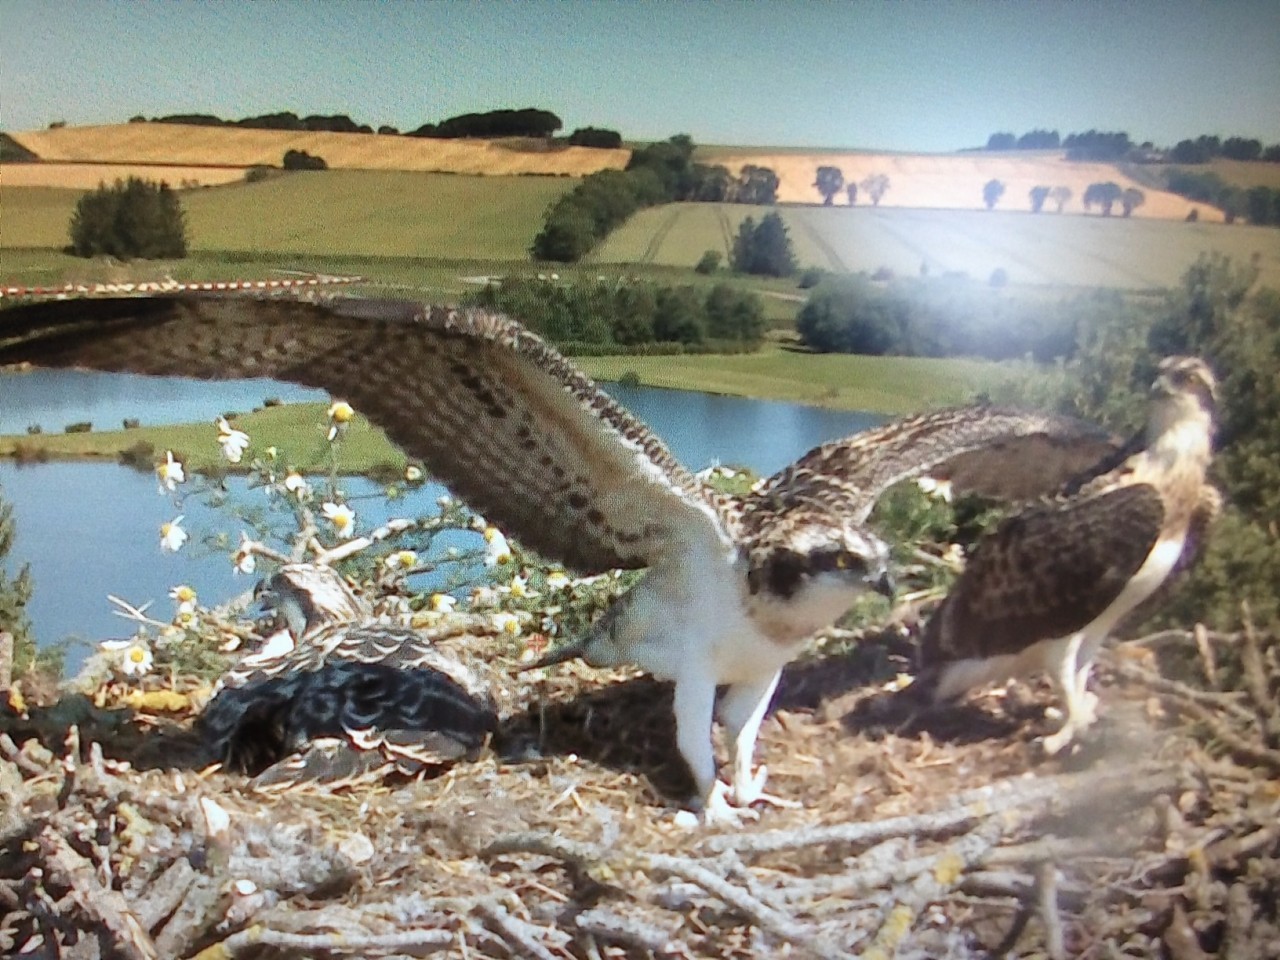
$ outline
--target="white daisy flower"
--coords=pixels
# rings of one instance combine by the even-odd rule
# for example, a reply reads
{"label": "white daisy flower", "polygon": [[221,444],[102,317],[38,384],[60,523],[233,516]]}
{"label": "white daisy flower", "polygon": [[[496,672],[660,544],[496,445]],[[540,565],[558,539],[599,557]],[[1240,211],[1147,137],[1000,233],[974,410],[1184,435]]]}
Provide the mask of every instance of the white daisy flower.
{"label": "white daisy flower", "polygon": [[196,609],[197,594],[194,588],[184,584],[176,585],[170,592],[169,596],[177,603],[179,612],[190,612]]}
{"label": "white daisy flower", "polygon": [[301,500],[309,493],[309,485],[303,476],[296,471],[290,471],[283,482],[284,489]]}
{"label": "white daisy flower", "polygon": [[407,570],[413,568],[417,562],[417,554],[412,550],[405,549],[395,552],[387,556],[384,562],[387,568],[393,570]]}
{"label": "white daisy flower", "polygon": [[406,481],[410,483],[416,483],[422,481],[424,477],[424,472],[420,467],[414,464],[408,464],[405,470],[404,476]]}
{"label": "white daisy flower", "polygon": [[535,591],[529,590],[527,584],[527,578],[518,575],[513,577],[511,582],[507,589],[512,597],[527,599],[537,598],[540,594]]}
{"label": "white daisy flower", "polygon": [[217,426],[219,432],[218,441],[227,460],[232,463],[239,463],[250,442],[248,434],[231,426],[225,417],[218,417]]}
{"label": "white daisy flower", "polygon": [[188,539],[188,533],[180,527],[185,515],[179,515],[173,520],[162,524],[160,528],[160,541],[162,549],[172,552],[178,552]]}
{"label": "white daisy flower", "polygon": [[519,635],[521,628],[520,621],[514,614],[506,612],[502,612],[494,615],[492,619],[493,626],[500,632],[514,636]]}
{"label": "white daisy flower", "polygon": [[495,527],[489,526],[484,531],[484,538],[487,544],[484,559],[485,565],[490,568],[511,562],[512,556],[508,542],[503,534]]}
{"label": "white daisy flower", "polygon": [[233,555],[233,565],[235,574],[253,574],[256,569],[256,557],[251,547],[251,539],[242,531],[240,546]]}
{"label": "white daisy flower", "polygon": [[457,599],[451,595],[440,593],[433,593],[430,599],[430,606],[433,611],[444,613],[449,613],[453,611],[457,603]]}
{"label": "white daisy flower", "polygon": [[930,496],[951,504],[953,497],[952,481],[948,480],[939,480],[932,477],[924,476],[917,479],[917,486],[921,491]]}
{"label": "white daisy flower", "polygon": [[160,486],[160,490],[162,494],[175,491],[177,484],[185,482],[185,474],[183,464],[175,460],[171,451],[167,450],[165,462],[155,467]]}
{"label": "white daisy flower", "polygon": [[180,609],[173,620],[175,625],[184,629],[193,630],[197,629],[199,625],[198,616],[194,607],[187,609]]}
{"label": "white daisy flower", "polygon": [[553,590],[560,590],[566,588],[571,584],[571,580],[563,570],[552,570],[546,577],[545,583],[548,589]]}
{"label": "white daisy flower", "polygon": [[355,512],[348,506],[344,504],[336,504],[332,502],[327,502],[322,505],[322,513],[330,522],[334,526],[336,534],[342,539],[348,539],[354,534],[355,524]]}
{"label": "white daisy flower", "polygon": [[145,644],[130,641],[121,654],[120,669],[128,676],[142,676],[150,672],[153,664],[153,656],[150,650]]}
{"label": "white daisy flower", "polygon": [[354,409],[344,401],[335,401],[328,410],[330,425],[327,437],[331,442],[337,438],[340,433],[344,432],[354,416]]}

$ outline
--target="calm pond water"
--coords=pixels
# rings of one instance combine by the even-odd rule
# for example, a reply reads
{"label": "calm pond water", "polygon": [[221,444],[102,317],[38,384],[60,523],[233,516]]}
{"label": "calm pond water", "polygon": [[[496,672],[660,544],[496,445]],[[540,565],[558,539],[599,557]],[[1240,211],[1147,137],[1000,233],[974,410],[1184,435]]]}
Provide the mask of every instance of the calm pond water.
{"label": "calm pond water", "polygon": [[[110,463],[63,463],[20,466],[0,459],[0,490],[13,506],[17,525],[15,543],[5,564],[12,571],[29,562],[36,587],[29,609],[39,643],[49,643],[71,635],[94,639],[131,634],[132,625],[113,615],[108,593],[138,605],[153,601],[158,620],[173,614],[168,592],[178,582],[195,585],[205,603],[218,603],[252,587],[253,578],[233,574],[229,557],[242,525],[225,507],[215,509],[190,492],[179,506],[158,493],[155,476]],[[882,417],[766,401],[608,384],[609,392],[662,436],[678,458],[694,470],[716,463],[745,465],[764,473],[773,473],[816,445],[876,425]],[[64,371],[0,376],[0,432],[23,432],[30,422],[58,432],[65,423],[89,419],[102,429],[113,428],[125,417],[140,416],[144,424],[210,420],[225,410],[250,410],[270,395],[289,400],[325,400],[324,393],[263,380],[214,383]],[[361,532],[393,516],[417,516],[434,513],[443,488],[431,484],[389,504],[377,484],[351,477],[342,484],[358,513]],[[179,513],[192,538],[179,554],[162,552],[158,545],[158,527]],[[249,508],[266,508],[269,498],[238,477],[227,483],[230,503]],[[232,547],[214,548],[199,541],[220,533],[230,536]]]}

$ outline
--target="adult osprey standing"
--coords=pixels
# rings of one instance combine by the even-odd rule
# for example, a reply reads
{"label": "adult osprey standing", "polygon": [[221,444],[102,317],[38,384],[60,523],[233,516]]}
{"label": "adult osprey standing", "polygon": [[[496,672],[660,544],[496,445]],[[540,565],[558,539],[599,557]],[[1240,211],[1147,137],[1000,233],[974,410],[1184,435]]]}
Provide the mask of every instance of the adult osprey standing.
{"label": "adult osprey standing", "polygon": [[1173,357],[1162,360],[1152,390],[1147,428],[1118,455],[1052,501],[1038,504],[1005,520],[979,544],[964,572],[925,627],[922,645],[923,680],[936,700],[953,698],[985,683],[1043,670],[1065,702],[1066,718],[1060,730],[1043,741],[1047,754],[1057,753],[1094,721],[1097,697],[1086,689],[1096,651],[1118,622],[1157,590],[1177,567],[1187,565],[1220,505],[1220,494],[1205,479],[1211,456],[1216,390],[1212,371],[1198,358]]}
{"label": "adult osprey standing", "polygon": [[[271,377],[321,388],[347,400],[470,504],[539,553],[584,573],[647,567],[648,575],[599,620],[587,639],[568,648],[595,664],[631,663],[674,682],[678,746],[698,785],[695,801],[710,818],[730,818],[762,795],[766,771],[751,768],[756,735],[783,665],[798,655],[810,633],[835,621],[863,589],[887,589],[888,547],[864,525],[878,494],[900,480],[926,472],[988,496],[1021,499],[1047,494],[1113,449],[1109,436],[1069,419],[982,407],[923,415],[819,447],[745,497],[721,496],[679,464],[661,441],[539,337],[501,315],[388,300],[336,299],[322,301],[197,294],[54,301],[0,313],[0,366],[20,363],[202,378]],[[733,744],[731,788],[718,781],[711,735],[717,685],[729,686],[719,709]]]}

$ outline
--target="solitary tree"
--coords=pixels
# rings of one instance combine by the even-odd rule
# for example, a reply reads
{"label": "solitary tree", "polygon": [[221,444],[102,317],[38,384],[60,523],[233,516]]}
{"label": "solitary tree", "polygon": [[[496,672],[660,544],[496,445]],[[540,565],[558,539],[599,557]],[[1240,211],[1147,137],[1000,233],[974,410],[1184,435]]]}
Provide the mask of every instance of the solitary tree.
{"label": "solitary tree", "polygon": [[1065,206],[1073,196],[1073,191],[1068,187],[1064,185],[1058,185],[1049,190],[1048,197],[1055,202],[1058,214],[1062,213]]}
{"label": "solitary tree", "polygon": [[82,195],[75,208],[69,226],[72,252],[78,256],[89,257],[105,254],[125,259],[185,257],[187,250],[185,218],[176,194],[164,182],[158,183],[131,177],[126,181],[117,180],[113,187],[101,186],[95,191]]}
{"label": "solitary tree", "polygon": [[1140,190],[1134,187],[1130,187],[1122,191],[1119,199],[1122,206],[1124,217],[1130,217],[1134,209],[1142,205],[1145,201],[1145,194]]}
{"label": "solitary tree", "polygon": [[834,196],[844,187],[844,178],[841,170],[837,167],[824,165],[817,168],[815,186],[824,199],[824,205],[832,206]]}
{"label": "solitary tree", "polygon": [[769,213],[757,225],[752,217],[746,218],[741,225],[733,246],[733,268],[737,271],[750,274],[776,276],[788,276],[795,272],[796,262],[786,226],[779,213]]}
{"label": "solitary tree", "polygon": [[890,180],[886,174],[874,174],[862,179],[860,186],[870,197],[874,206],[878,206],[880,201],[889,188]]}
{"label": "solitary tree", "polygon": [[1030,189],[1029,195],[1032,213],[1038,213],[1042,212],[1043,207],[1051,192],[1048,186],[1038,185]]}
{"label": "solitary tree", "polygon": [[856,205],[858,194],[858,184],[854,182],[846,183],[846,190],[848,197],[848,202],[851,207]]}
{"label": "solitary tree", "polygon": [[1086,210],[1091,209],[1095,204],[1101,207],[1103,216],[1110,216],[1114,206],[1121,198],[1123,192],[1119,185],[1112,181],[1092,183],[1088,186],[1083,197],[1083,203]]}
{"label": "solitary tree", "polygon": [[995,205],[999,202],[1004,193],[1006,188],[1003,182],[998,179],[993,178],[986,183],[983,188],[983,200],[988,210],[994,209]]}

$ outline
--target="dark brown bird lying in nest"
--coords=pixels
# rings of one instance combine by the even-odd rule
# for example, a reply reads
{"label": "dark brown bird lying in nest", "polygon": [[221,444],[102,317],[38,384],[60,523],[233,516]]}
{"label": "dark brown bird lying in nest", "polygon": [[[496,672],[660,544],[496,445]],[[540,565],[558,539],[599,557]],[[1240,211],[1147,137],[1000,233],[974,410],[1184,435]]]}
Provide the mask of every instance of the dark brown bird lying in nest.
{"label": "dark brown bird lying in nest", "polygon": [[220,689],[198,720],[195,728],[210,751],[228,768],[254,774],[257,786],[282,787],[310,781],[331,786],[379,778],[391,772],[414,776],[436,771],[479,750],[498,728],[498,714],[489,687],[461,662],[436,646],[432,632],[371,622],[355,596],[336,572],[320,565],[288,564],[259,586],[258,598],[274,609],[294,640],[292,648],[280,655],[250,657],[223,679]]}

